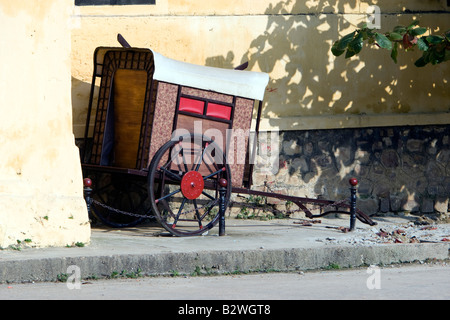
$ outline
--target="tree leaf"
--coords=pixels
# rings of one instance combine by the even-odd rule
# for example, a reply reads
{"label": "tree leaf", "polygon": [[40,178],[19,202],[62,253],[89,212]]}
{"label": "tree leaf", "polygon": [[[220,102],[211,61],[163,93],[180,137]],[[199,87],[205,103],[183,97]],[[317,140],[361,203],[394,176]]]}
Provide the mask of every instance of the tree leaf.
{"label": "tree leaf", "polygon": [[355,55],[357,53],[353,51],[354,50],[348,49],[346,52],[345,58],[347,59]]}
{"label": "tree leaf", "polygon": [[398,49],[398,43],[394,43],[394,45],[391,52],[391,57],[395,63],[397,63]]}
{"label": "tree leaf", "polygon": [[353,38],[356,32],[356,31],[353,32],[349,34],[348,34],[342,38],[339,42],[337,46],[337,49],[341,50],[345,50],[347,47],[347,46]]}
{"label": "tree leaf", "polygon": [[413,36],[421,35],[425,33],[427,30],[427,28],[420,27],[410,30],[409,34]]}
{"label": "tree leaf", "polygon": [[428,46],[426,42],[423,38],[419,38],[417,42],[417,43],[419,50],[423,51],[427,51],[428,50]]}
{"label": "tree leaf", "polygon": [[378,33],[376,33],[375,36],[375,38],[379,46],[385,49],[392,50],[392,43],[385,35]]}
{"label": "tree leaf", "polygon": [[396,26],[393,30],[393,32],[401,34],[404,34],[406,31],[406,27],[402,26]]}
{"label": "tree leaf", "polygon": [[331,53],[332,52],[334,56],[338,56],[342,55],[345,51],[345,48],[344,50],[338,49],[339,43],[339,41],[336,41],[333,45],[331,49]]}
{"label": "tree leaf", "polygon": [[445,53],[443,61],[447,61],[450,60],[450,50],[445,50]]}
{"label": "tree leaf", "polygon": [[390,35],[389,36],[388,38],[393,41],[400,40],[404,39],[403,38],[403,37],[400,33],[392,32],[388,34]]}
{"label": "tree leaf", "polygon": [[416,67],[424,67],[427,63],[424,58],[425,57],[422,57],[420,58],[414,63]]}
{"label": "tree leaf", "polygon": [[443,55],[441,58],[441,54],[435,50],[431,50],[427,52],[430,52],[430,63],[433,65],[435,65],[443,61]]}
{"label": "tree leaf", "polygon": [[363,44],[363,35],[364,34],[360,33],[348,44],[348,48],[356,54],[360,52],[362,50]]}
{"label": "tree leaf", "polygon": [[410,30],[414,27],[419,24],[419,21],[417,20],[413,21],[407,28],[407,30]]}
{"label": "tree leaf", "polygon": [[438,44],[444,41],[444,37],[437,35],[430,35],[432,36],[427,36],[426,39],[428,42],[428,43],[433,44]]}
{"label": "tree leaf", "polygon": [[428,64],[431,60],[431,56],[430,51],[424,51],[422,57],[418,59],[415,63],[416,66],[418,67],[422,67]]}

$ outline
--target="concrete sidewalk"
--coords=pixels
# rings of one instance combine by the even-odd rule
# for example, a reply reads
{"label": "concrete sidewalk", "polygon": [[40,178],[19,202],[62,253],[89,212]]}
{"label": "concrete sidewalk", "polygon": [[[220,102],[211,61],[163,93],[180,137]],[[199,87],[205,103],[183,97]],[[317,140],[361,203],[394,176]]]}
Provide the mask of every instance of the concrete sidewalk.
{"label": "concrete sidewalk", "polygon": [[[107,278],[119,273],[146,275],[179,274],[205,274],[256,271],[287,271],[319,269],[332,266],[349,267],[419,261],[430,259],[449,259],[450,242],[444,241],[450,238],[450,224],[441,224],[428,227],[415,226],[405,218],[374,218],[378,225],[372,227],[357,221],[356,230],[348,233],[342,232],[342,227],[349,227],[349,218],[328,218],[306,226],[302,225],[303,221],[310,222],[310,220],[289,219],[264,221],[248,220],[226,220],[226,236],[218,237],[218,226],[211,230],[205,236],[181,238],[166,236],[161,228],[149,226],[118,230],[102,228],[92,228],[91,243],[84,247],[58,248],[26,248],[19,250],[4,249],[0,251],[0,283],[43,281],[56,281],[58,277],[70,275],[68,267],[74,265],[78,267],[82,278]],[[401,233],[402,238],[392,237]]]}

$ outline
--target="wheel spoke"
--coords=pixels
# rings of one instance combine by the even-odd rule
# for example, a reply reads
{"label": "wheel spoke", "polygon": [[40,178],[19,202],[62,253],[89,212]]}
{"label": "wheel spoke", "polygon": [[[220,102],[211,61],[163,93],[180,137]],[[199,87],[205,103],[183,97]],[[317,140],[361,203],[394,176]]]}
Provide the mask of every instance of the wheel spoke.
{"label": "wheel spoke", "polygon": [[215,198],[207,193],[203,191],[202,194],[211,199],[211,200],[215,200]]}
{"label": "wheel spoke", "polygon": [[195,171],[198,171],[200,167],[200,165],[204,162],[203,159],[206,153],[207,149],[209,145],[209,143],[207,142],[204,147],[200,157],[199,161],[196,166]]}
{"label": "wheel spoke", "polygon": [[176,228],[175,227],[182,212],[185,204],[187,200],[188,199],[184,198],[176,216],[174,222],[172,226],[172,228]]}
{"label": "wheel spoke", "polygon": [[[177,145],[176,145],[169,149],[169,160],[167,161],[168,162],[159,168],[168,171],[170,170],[166,169],[173,163],[174,163],[174,159],[177,159],[178,156],[183,149],[181,145],[180,145],[179,149],[176,153],[172,154],[172,150],[181,142],[177,142]],[[177,165],[180,171],[181,169],[178,163],[175,163],[176,167]]]}
{"label": "wheel spoke", "polygon": [[161,201],[162,200],[164,200],[182,191],[180,190],[182,189],[177,189],[179,190],[176,190],[160,198],[155,200],[155,203],[157,203]]}
{"label": "wheel spoke", "polygon": [[226,170],[224,166],[223,168],[206,176],[202,179],[205,180],[224,171]]}
{"label": "wheel spoke", "polygon": [[[216,163],[214,159],[209,152],[207,155],[208,159],[212,164],[217,172],[219,169],[219,168]],[[208,168],[210,172],[214,172],[213,171],[207,164],[205,160],[204,162],[206,166],[207,165]]]}
{"label": "wheel spoke", "polygon": [[166,210],[167,210],[169,216],[171,217],[175,217],[175,215],[168,204],[167,201],[164,200],[160,202],[165,209]]}
{"label": "wheel spoke", "polygon": [[181,153],[183,161],[185,171],[187,172],[189,171],[187,166],[187,162],[185,157],[184,150],[185,149],[181,148],[182,149]]}
{"label": "wheel spoke", "polygon": [[201,219],[199,211],[198,209],[197,202],[194,198],[193,202],[195,209],[196,214],[195,214],[198,220],[199,228],[201,229],[203,228],[202,223],[202,217]]}
{"label": "wheel spoke", "polygon": [[208,215],[215,206],[217,204],[213,204],[211,205],[206,207],[206,209],[202,217],[202,219]]}
{"label": "wheel spoke", "polygon": [[182,178],[178,175],[170,171],[165,168],[161,167],[160,169],[162,172],[163,170],[165,174],[166,174],[172,178],[176,180],[181,181]]}

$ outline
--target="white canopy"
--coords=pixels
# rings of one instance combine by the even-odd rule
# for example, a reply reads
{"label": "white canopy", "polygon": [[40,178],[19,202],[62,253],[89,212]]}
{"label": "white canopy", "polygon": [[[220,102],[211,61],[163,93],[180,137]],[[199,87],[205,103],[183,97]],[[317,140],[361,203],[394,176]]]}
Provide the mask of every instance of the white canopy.
{"label": "white canopy", "polygon": [[226,69],[192,64],[171,59],[163,56],[153,51],[155,66],[155,70],[153,78],[160,81],[212,91],[262,101],[264,96],[265,89],[269,80],[268,73],[239,70]]}

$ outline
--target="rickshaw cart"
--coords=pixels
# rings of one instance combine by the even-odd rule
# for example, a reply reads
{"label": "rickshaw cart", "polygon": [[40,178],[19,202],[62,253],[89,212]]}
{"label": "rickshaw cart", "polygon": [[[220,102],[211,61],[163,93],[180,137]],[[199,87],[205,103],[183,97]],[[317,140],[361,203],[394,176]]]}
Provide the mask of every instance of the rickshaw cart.
{"label": "rickshaw cart", "polygon": [[[257,106],[256,135],[257,139],[263,97],[269,78],[265,73],[200,66],[169,59],[149,49],[131,47],[119,36],[124,47],[98,47],[94,53],[94,68],[86,124],[84,144],[81,154],[83,174],[93,181],[93,195],[88,204],[91,212],[105,224],[114,227],[124,227],[136,225],[148,217],[155,216],[160,224],[173,235],[186,236],[202,234],[217,224],[227,205],[232,192],[280,198],[294,202],[310,219],[334,212],[348,213],[365,223],[374,224],[372,220],[351,204],[339,203],[339,208],[351,208],[350,212],[334,210],[314,216],[306,205],[329,207],[337,205],[334,201],[296,197],[250,189],[253,166],[250,162],[249,134],[254,106]],[[244,162],[231,159],[230,155],[242,157],[242,151],[246,154]],[[90,134],[91,118],[93,118],[93,130]]]}

